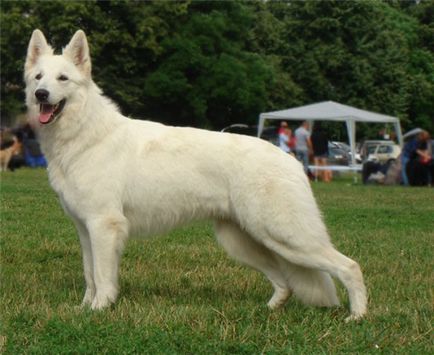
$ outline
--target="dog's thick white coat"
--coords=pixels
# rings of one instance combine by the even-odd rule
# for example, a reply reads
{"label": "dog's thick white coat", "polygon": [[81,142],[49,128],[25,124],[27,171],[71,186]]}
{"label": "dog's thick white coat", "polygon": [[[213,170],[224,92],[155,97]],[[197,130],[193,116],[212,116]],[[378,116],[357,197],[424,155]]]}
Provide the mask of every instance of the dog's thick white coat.
{"label": "dog's thick white coat", "polygon": [[[149,236],[163,233],[178,225],[198,219],[210,218],[214,220],[217,240],[232,257],[264,273],[273,285],[275,292],[268,304],[272,309],[283,305],[292,292],[305,303],[323,306],[333,306],[339,303],[331,275],[339,279],[348,290],[351,304],[351,319],[360,318],[366,311],[366,292],[361,271],[357,263],[335,250],[331,243],[302,167],[296,160],[265,141],[249,137],[190,128],[170,127],[147,121],[132,120],[123,116],[112,102],[103,96],[91,77],[91,62],[85,32],[77,31],[61,55],[54,55],[41,31],[35,30],[30,41],[25,67],[26,99],[30,120],[40,136],[42,149],[47,158],[50,183],[58,195],[65,210],[76,224],[82,248],[86,290],[82,304],[90,304],[93,309],[100,309],[115,301],[118,294],[118,267],[123,246],[130,234]],[[51,124],[43,125],[38,122],[39,106],[35,93],[39,88],[49,91],[48,103],[54,105],[66,98],[66,103],[60,115]],[[62,74],[68,80],[58,80]]]}

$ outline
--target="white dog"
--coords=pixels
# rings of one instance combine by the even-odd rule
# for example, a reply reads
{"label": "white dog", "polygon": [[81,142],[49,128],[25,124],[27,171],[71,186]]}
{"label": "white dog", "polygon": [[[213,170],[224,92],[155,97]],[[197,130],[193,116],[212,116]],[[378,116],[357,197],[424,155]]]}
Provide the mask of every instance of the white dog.
{"label": "white dog", "polygon": [[123,116],[112,102],[104,96],[91,78],[91,62],[87,40],[83,31],[77,31],[61,55],[54,55],[42,32],[35,29],[30,41],[25,66],[26,102],[31,120],[40,137],[42,149],[47,158],[50,182],[67,214],[72,218],[78,231],[82,249],[86,290],[83,301],[94,309],[101,309],[116,301],[118,293],[118,268],[123,247],[130,234],[145,236],[161,234],[184,223],[199,219],[214,219],[217,240],[232,257],[264,273],[274,287],[274,293],[268,304],[272,309],[283,305],[292,292],[305,303],[321,306],[333,306],[339,304],[332,276],[340,280],[348,290],[351,306],[351,319],[357,319],[365,315],[367,299],[361,271],[357,263],[335,250],[331,243],[302,167],[296,160],[271,144],[256,138],[189,128],[170,127],[147,121],[133,120]]}

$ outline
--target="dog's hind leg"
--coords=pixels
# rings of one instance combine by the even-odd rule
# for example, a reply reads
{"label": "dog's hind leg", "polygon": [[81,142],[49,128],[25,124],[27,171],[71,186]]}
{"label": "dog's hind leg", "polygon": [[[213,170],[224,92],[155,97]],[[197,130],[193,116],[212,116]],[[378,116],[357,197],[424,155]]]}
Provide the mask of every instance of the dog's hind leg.
{"label": "dog's hind leg", "polygon": [[93,273],[96,290],[94,298],[91,305],[91,309],[102,309],[115,302],[119,291],[118,280],[118,272],[121,254],[128,235],[128,224],[126,219],[121,215],[111,215],[110,217],[106,216],[92,220],[88,225],[93,259]]}
{"label": "dog's hind leg", "polygon": [[367,296],[362,274],[359,266],[356,262],[337,251],[331,245],[318,248],[295,249],[280,240],[269,238],[263,242],[268,247],[292,263],[302,267],[312,269],[329,273],[340,280],[348,291],[350,300],[351,316],[346,320],[355,320],[360,318],[366,313],[367,303]]}
{"label": "dog's hind leg", "polygon": [[218,241],[231,257],[265,274],[272,284],[274,289],[274,293],[272,297],[268,302],[268,306],[273,309],[280,307],[287,301],[291,293],[284,275],[280,268],[279,260],[277,260],[275,254],[253,239],[237,225],[228,221],[216,221],[215,226],[216,237]]}

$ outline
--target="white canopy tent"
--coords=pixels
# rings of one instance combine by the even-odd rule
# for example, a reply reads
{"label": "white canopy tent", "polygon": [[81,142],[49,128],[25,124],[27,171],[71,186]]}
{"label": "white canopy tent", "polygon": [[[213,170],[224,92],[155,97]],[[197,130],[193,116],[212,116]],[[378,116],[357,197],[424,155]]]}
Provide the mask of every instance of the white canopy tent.
{"label": "white canopy tent", "polygon": [[394,124],[396,134],[398,141],[401,146],[403,141],[399,119],[395,117],[385,115],[363,110],[331,101],[327,101],[289,109],[265,113],[260,114],[258,126],[258,137],[260,137],[264,128],[264,124],[266,120],[282,120],[315,121],[342,121],[346,123],[352,156],[352,165],[355,165],[356,124],[356,122],[386,123],[390,123]]}

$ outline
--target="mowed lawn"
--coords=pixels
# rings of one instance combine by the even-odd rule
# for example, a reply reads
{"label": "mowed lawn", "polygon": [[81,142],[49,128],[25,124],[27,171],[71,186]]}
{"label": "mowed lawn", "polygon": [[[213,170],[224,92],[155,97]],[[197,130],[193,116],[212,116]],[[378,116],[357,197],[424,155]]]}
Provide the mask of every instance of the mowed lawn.
{"label": "mowed lawn", "polygon": [[84,289],[79,242],[71,223],[64,214],[54,194],[49,187],[45,170],[23,170],[1,173],[1,256],[0,353],[13,354],[27,353],[40,354],[75,353],[100,354],[274,354],[383,353],[424,354],[433,353],[433,301],[434,189],[352,185],[351,179],[336,181],[330,184],[313,183],[313,188],[333,240],[339,250],[358,261],[362,267],[369,292],[369,314],[363,322],[345,324],[344,320],[348,313],[347,294],[339,284],[342,306],[332,309],[308,308],[292,298],[282,310],[270,312],[265,305],[272,293],[271,285],[262,275],[229,259],[214,241],[211,223],[201,222],[175,231],[163,237],[144,241],[130,241],[125,251],[121,267],[121,292],[118,302],[110,309],[98,312],[79,308]]}

